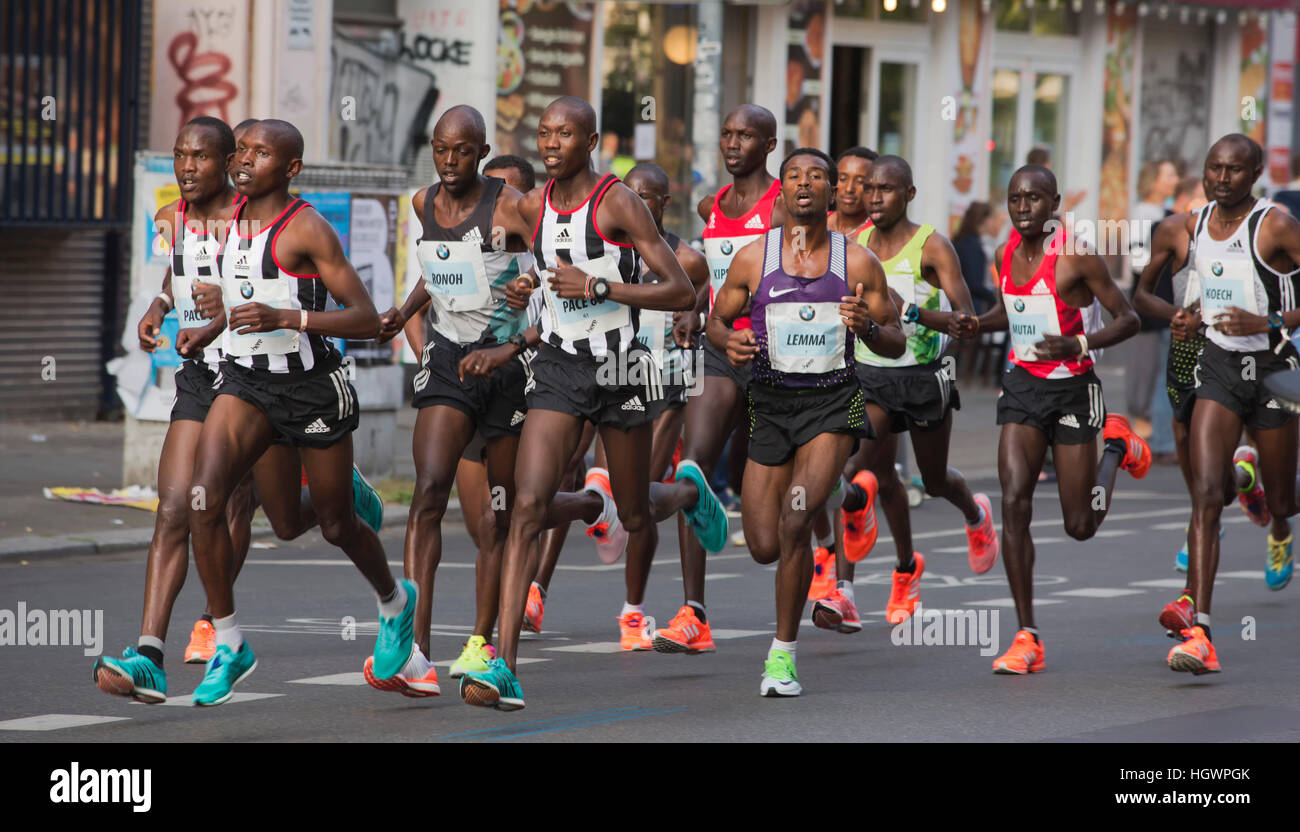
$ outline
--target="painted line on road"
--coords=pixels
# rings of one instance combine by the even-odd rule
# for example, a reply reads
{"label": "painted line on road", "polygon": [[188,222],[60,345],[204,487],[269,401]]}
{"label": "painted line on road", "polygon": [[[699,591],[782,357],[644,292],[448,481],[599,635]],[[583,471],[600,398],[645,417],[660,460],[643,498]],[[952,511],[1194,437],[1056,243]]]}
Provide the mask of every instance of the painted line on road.
{"label": "painted line on road", "polygon": [[1144,590],[1134,589],[1104,588],[1082,588],[1070,590],[1053,592],[1052,595],[1088,598],[1109,598],[1140,594],[1144,594]]}
{"label": "painted line on road", "polygon": [[[1183,578],[1169,578],[1165,579],[1161,579],[1129,582],[1129,586],[1154,588],[1161,589],[1184,589],[1187,585],[1187,579]],[[1216,580],[1214,584],[1219,585],[1221,581]]]}
{"label": "painted line on road", "polygon": [[[285,694],[244,692],[233,694],[231,699],[223,704],[231,704],[285,696]],[[193,707],[193,694],[176,697],[170,697],[162,704],[167,706],[188,707]]]}
{"label": "painted line on road", "polygon": [[[1015,606],[1015,602],[1013,598],[1008,597],[987,600],[966,602],[967,606],[979,606],[1002,607],[1011,608]],[[1066,603],[1065,601],[1049,599],[1034,598],[1033,603],[1034,607]]]}
{"label": "painted line on road", "polygon": [[[710,573],[705,576],[705,581],[731,579],[741,577],[740,573]],[[671,579],[677,582],[682,582],[683,578],[680,576],[675,576]]]}
{"label": "painted line on road", "polygon": [[358,672],[348,672],[291,680],[287,683],[294,684],[323,685],[356,686],[363,686],[367,684],[362,673]]}
{"label": "painted line on road", "polygon": [[1265,574],[1264,570],[1236,570],[1238,571],[1220,572],[1217,573],[1217,577],[1226,578],[1233,578],[1257,581],[1263,581]]}
{"label": "painted line on road", "polygon": [[119,721],[131,721],[126,717],[113,717],[73,714],[61,714],[57,713],[0,721],[0,730],[11,731],[48,731],[87,726]]}

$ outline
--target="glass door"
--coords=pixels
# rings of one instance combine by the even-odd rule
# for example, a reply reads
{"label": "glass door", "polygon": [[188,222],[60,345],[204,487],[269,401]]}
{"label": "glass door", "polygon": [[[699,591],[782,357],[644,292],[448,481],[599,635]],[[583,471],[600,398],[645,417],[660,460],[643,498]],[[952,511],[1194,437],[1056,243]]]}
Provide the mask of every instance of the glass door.
{"label": "glass door", "polygon": [[993,98],[989,180],[990,201],[996,206],[1005,203],[1007,185],[1013,172],[1026,163],[1031,150],[1046,151],[1047,166],[1056,171],[1064,170],[1067,162],[1067,105],[1071,82],[1070,72],[1040,70],[1023,63],[1018,65],[1004,65],[995,67],[993,79]]}

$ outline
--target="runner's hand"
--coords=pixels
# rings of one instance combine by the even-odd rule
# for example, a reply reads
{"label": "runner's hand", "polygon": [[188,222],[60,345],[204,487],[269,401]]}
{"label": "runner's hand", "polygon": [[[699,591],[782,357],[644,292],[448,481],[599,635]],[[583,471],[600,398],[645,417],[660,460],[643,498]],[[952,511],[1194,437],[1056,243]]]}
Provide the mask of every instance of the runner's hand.
{"label": "runner's hand", "polygon": [[674,314],[672,337],[677,346],[684,349],[694,348],[696,337],[702,330],[701,325],[701,315],[693,310],[678,312]]}
{"label": "runner's hand", "polygon": [[949,315],[948,332],[951,337],[961,339],[974,337],[979,331],[979,320],[977,316],[963,313],[953,312]]}
{"label": "runner's hand", "polygon": [[147,352],[153,352],[158,344],[157,338],[159,334],[164,315],[159,306],[158,301],[154,301],[139,322],[137,328],[137,332],[140,348]]}
{"label": "runner's hand", "polygon": [[199,353],[206,344],[200,344],[201,339],[200,334],[201,330],[197,328],[188,328],[179,330],[176,341],[176,350],[182,357],[189,358],[193,357]]}
{"label": "runner's hand", "polygon": [[563,299],[582,299],[586,297],[586,286],[590,276],[580,269],[561,259],[559,266],[553,271],[549,281],[552,291],[559,297]]}
{"label": "runner's hand", "polygon": [[1170,322],[1171,335],[1173,339],[1183,341],[1189,340],[1194,337],[1201,324],[1199,308],[1189,309],[1180,307],[1175,313]]}
{"label": "runner's hand", "polygon": [[1062,361],[1079,356],[1081,347],[1079,339],[1073,336],[1044,335],[1043,340],[1034,345],[1034,361]]}
{"label": "runner's hand", "polygon": [[467,355],[459,361],[458,373],[462,383],[468,376],[490,376],[494,370],[507,364],[517,356],[518,352],[514,346],[509,343],[490,348],[475,350]]}
{"label": "runner's hand", "polygon": [[228,322],[229,329],[236,334],[246,334],[262,332],[271,332],[285,327],[281,318],[282,311],[266,305],[254,302],[242,304],[231,309]]}
{"label": "runner's hand", "polygon": [[839,311],[845,325],[856,334],[866,327],[869,319],[869,305],[863,296],[865,289],[865,285],[860,283],[855,288],[855,294],[851,296],[842,296]]}
{"label": "runner's hand", "polygon": [[753,329],[747,328],[742,330],[734,330],[730,333],[726,346],[727,357],[734,366],[741,367],[750,362],[758,350]]}
{"label": "runner's hand", "polygon": [[222,308],[223,302],[221,286],[217,284],[200,282],[196,279],[192,284],[192,291],[191,296],[195,303],[196,310],[203,319],[213,319]]}
{"label": "runner's hand", "polygon": [[380,316],[381,324],[381,330],[376,339],[377,343],[382,344],[386,343],[402,332],[406,323],[406,319],[399,308],[393,307]]}
{"label": "runner's hand", "polygon": [[1241,336],[1264,333],[1269,331],[1269,325],[1267,317],[1249,313],[1237,307],[1230,307],[1220,313],[1214,322],[1213,327],[1224,335],[1233,336]]}

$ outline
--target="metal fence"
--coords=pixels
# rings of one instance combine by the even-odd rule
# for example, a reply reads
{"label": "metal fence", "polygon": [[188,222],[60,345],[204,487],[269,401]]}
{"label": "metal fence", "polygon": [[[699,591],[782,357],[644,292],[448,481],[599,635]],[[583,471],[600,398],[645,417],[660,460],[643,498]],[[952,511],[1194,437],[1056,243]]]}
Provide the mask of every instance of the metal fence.
{"label": "metal fence", "polygon": [[130,219],[131,165],[136,142],[141,0],[0,0],[0,158],[4,166],[0,184],[0,226],[113,226],[126,224]]}

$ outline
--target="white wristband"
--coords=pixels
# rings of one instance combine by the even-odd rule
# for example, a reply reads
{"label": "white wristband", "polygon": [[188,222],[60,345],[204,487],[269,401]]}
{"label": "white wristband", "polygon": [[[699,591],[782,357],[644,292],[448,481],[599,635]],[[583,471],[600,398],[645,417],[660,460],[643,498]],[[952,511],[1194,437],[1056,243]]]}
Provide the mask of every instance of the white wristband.
{"label": "white wristband", "polygon": [[307,329],[308,323],[308,311],[304,309],[301,310],[301,314],[299,331],[303,332]]}
{"label": "white wristband", "polygon": [[155,298],[162,300],[166,306],[166,310],[169,311],[174,308],[174,304],[173,300],[166,292],[160,291]]}
{"label": "white wristband", "polygon": [[1089,347],[1087,337],[1085,334],[1080,334],[1076,336],[1080,345],[1080,357],[1086,357],[1089,352]]}

